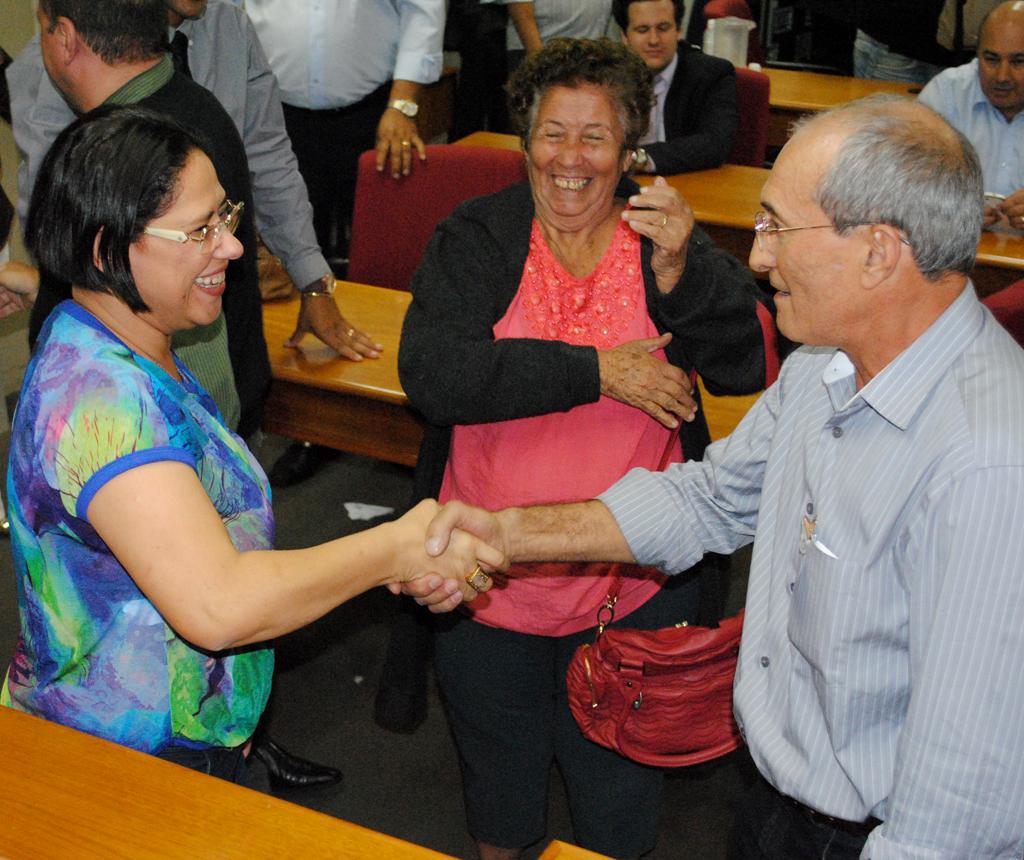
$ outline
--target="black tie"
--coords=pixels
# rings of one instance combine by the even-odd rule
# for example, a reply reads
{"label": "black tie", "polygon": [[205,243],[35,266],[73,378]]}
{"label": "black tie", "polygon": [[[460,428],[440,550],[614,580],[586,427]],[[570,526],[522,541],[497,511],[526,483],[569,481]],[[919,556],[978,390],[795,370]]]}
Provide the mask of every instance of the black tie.
{"label": "black tie", "polygon": [[189,66],[188,57],[188,38],[184,33],[179,30],[175,32],[170,44],[170,49],[176,70],[191,79],[192,77]]}

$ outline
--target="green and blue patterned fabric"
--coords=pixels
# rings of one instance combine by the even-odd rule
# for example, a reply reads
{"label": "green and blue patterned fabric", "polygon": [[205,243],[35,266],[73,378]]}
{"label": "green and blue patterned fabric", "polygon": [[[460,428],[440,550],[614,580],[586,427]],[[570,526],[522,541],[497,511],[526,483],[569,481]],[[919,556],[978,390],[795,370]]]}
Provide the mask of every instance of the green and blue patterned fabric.
{"label": "green and blue patterned fabric", "polygon": [[179,360],[180,382],[126,345],[81,306],[68,301],[51,313],[27,370],[13,424],[7,485],[12,544],[20,613],[20,636],[0,696],[1,703],[145,752],[158,752],[167,745],[236,747],[252,735],[269,695],[274,653],[268,648],[251,647],[213,654],[189,645],[168,625],[90,525],[85,512],[99,488],[123,472],[154,461],[176,460],[192,466],[238,551],[273,548],[274,525],[266,476],[243,442],[225,426],[213,402]]}

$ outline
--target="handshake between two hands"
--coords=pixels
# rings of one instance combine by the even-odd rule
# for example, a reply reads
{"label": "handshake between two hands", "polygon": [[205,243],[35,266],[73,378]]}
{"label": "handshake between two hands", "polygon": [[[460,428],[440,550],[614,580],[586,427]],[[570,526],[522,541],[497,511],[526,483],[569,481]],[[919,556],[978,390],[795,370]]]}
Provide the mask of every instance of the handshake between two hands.
{"label": "handshake between two hands", "polygon": [[507,570],[509,562],[505,540],[497,515],[456,502],[441,506],[433,500],[424,500],[394,523],[404,532],[394,577],[386,584],[391,593],[408,595],[434,612],[446,612],[488,590],[493,584],[492,573]]}

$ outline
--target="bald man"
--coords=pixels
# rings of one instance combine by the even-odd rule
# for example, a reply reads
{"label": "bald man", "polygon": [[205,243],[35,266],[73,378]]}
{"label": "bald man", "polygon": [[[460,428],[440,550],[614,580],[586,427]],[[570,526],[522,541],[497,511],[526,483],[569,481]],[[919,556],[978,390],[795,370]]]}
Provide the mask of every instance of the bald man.
{"label": "bald man", "polygon": [[928,84],[919,96],[921,101],[941,114],[970,140],[978,152],[983,168],[986,197],[985,226],[1024,231],[1024,78],[1024,0],[1010,0],[997,5],[984,19],[978,34],[977,56],[970,63],[941,73]]}

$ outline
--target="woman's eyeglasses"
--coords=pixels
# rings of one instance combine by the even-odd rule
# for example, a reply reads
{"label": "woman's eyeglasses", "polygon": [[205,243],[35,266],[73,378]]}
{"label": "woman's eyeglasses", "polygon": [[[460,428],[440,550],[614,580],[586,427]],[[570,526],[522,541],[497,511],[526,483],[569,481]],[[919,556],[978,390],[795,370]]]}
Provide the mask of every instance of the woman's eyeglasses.
{"label": "woman's eyeglasses", "polygon": [[225,231],[232,234],[236,232],[245,202],[234,203],[226,198],[216,213],[216,223],[191,232],[151,227],[145,227],[142,232],[147,235],[170,240],[183,244],[189,241],[197,242],[200,252],[215,249]]}

